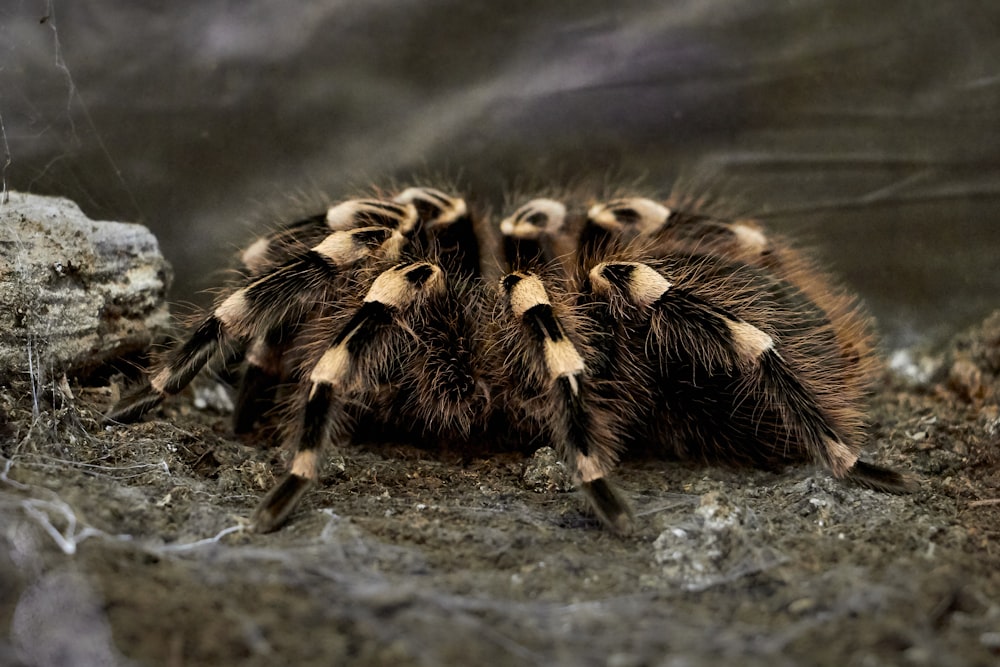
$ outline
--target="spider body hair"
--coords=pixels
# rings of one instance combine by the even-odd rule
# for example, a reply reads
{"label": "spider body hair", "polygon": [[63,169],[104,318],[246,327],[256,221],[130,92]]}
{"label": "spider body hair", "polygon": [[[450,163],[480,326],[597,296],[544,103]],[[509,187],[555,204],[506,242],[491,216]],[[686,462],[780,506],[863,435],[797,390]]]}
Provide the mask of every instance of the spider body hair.
{"label": "spider body hair", "polygon": [[[205,364],[246,362],[233,422],[236,432],[252,432],[262,414],[276,404],[285,404],[283,437],[293,453],[288,473],[263,499],[254,517],[258,531],[274,530],[287,520],[306,491],[319,480],[322,448],[350,442],[365,424],[444,442],[503,440],[554,445],[599,518],[614,531],[627,532],[633,523],[628,503],[607,479],[625,450],[770,467],[796,462],[818,462],[835,474],[877,489],[902,492],[913,484],[906,476],[858,460],[864,427],[863,400],[874,364],[867,322],[851,298],[833,287],[809,260],[753,221],[672,209],[669,204],[640,197],[621,197],[580,209],[550,198],[531,199],[492,228],[461,199],[430,188],[408,188],[391,197],[347,200],[255,241],[243,254],[244,275],[143,386],[121,400],[107,415],[113,421],[133,421],[185,386]],[[499,280],[487,279],[490,261],[501,267]]]}

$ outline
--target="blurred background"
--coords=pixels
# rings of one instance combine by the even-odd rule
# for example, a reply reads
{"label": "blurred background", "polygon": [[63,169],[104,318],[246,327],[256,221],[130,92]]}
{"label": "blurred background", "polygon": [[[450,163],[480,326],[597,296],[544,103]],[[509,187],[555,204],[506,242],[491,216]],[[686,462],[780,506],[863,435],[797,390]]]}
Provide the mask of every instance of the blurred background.
{"label": "blurred background", "polygon": [[207,304],[221,271],[262,222],[304,212],[288,195],[300,194],[317,204],[321,192],[335,200],[374,183],[425,181],[428,174],[457,182],[468,196],[500,209],[505,190],[586,180],[641,182],[666,194],[678,178],[719,199],[733,198],[778,230],[804,238],[876,314],[887,348],[943,338],[1000,305],[1000,3],[988,1],[856,0],[617,2],[533,0],[489,4],[454,0],[338,0],[288,3],[178,0],[154,3],[4,0],[0,5],[0,112],[5,188],[70,197],[93,218],[143,222],[157,234],[177,274],[171,300]]}

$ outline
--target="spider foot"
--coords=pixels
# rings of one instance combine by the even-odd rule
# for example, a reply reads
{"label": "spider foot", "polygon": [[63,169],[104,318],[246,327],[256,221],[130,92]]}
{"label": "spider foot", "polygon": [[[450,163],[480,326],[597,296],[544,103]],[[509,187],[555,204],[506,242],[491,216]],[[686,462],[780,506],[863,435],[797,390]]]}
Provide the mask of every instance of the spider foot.
{"label": "spider foot", "polygon": [[290,472],[278,484],[267,493],[255,511],[252,522],[255,531],[261,533],[271,532],[279,528],[285,523],[300,501],[302,497],[314,484],[313,480]]}
{"label": "spider foot", "polygon": [[617,534],[622,535],[629,535],[634,529],[634,515],[630,506],[626,499],[604,478],[598,478],[588,482],[582,483],[580,487],[594,511],[603,524]]}
{"label": "spider foot", "polygon": [[913,492],[917,489],[918,483],[915,477],[889,469],[857,460],[853,466],[847,473],[847,479],[863,487],[883,492],[900,494]]}

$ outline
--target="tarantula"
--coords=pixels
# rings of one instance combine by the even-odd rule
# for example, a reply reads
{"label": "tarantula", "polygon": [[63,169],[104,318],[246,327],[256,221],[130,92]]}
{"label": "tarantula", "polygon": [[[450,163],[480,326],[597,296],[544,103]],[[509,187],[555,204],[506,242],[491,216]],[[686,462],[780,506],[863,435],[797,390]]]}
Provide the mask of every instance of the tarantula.
{"label": "tarantula", "polygon": [[622,452],[630,447],[673,456],[772,466],[798,461],[820,462],[838,477],[890,492],[909,489],[909,477],[859,460],[864,416],[861,403],[874,362],[866,322],[850,297],[833,288],[807,259],[753,221],[713,217],[641,197],[623,197],[577,209],[548,197],[530,200],[495,227],[469,209],[464,199],[420,186],[389,196],[347,200],[256,241],[241,254],[246,273],[145,383],[114,406],[108,420],[132,422],[181,389],[210,361],[246,362],[233,419],[236,432],[252,432],[260,416],[284,394],[285,440],[294,453],[287,473],[264,497],[253,518],[258,531],[273,531],[286,521],[307,489],[320,479],[320,453],[327,443],[345,444],[365,424],[442,441],[469,442],[491,439],[554,444],[599,518],[614,531],[627,532],[633,523],[629,504],[607,479]]}

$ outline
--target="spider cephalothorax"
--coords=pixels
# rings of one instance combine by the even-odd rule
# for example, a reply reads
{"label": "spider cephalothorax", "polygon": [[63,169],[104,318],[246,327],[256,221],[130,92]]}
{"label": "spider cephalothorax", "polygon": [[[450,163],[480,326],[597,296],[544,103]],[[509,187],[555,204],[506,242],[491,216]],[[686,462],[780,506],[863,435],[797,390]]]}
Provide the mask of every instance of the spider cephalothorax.
{"label": "spider cephalothorax", "polygon": [[289,471],[264,498],[254,517],[258,530],[274,530],[286,520],[305,491],[319,479],[322,447],[349,442],[360,420],[416,436],[460,442],[493,438],[553,444],[602,521],[617,531],[627,531],[632,521],[628,504],[606,480],[624,449],[762,465],[815,460],[839,476],[889,491],[902,490],[910,483],[903,475],[858,460],[863,422],[861,402],[870,372],[871,353],[866,324],[850,298],[837,291],[802,256],[749,220],[731,220],[671,209],[667,204],[635,196],[579,207],[551,199],[532,199],[494,227],[468,209],[464,200],[430,188],[409,188],[392,197],[348,200],[254,242],[242,255],[246,276],[166,359],[148,383],[119,402],[108,415],[112,421],[133,421],[183,387],[211,360],[246,361],[236,409],[235,430],[247,433],[288,384],[285,438],[293,453]]}

